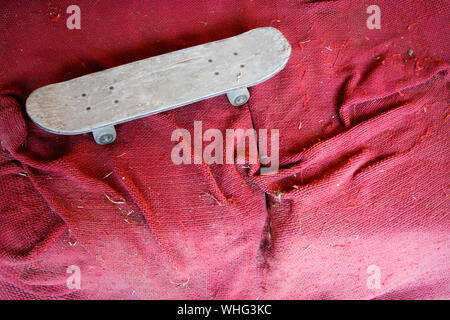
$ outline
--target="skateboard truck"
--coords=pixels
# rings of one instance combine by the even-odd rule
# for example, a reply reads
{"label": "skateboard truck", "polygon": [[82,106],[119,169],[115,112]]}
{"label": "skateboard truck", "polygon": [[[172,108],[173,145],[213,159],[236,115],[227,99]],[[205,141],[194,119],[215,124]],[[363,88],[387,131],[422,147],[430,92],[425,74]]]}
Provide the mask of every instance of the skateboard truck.
{"label": "skateboard truck", "polygon": [[250,95],[248,88],[267,80],[283,69],[290,57],[291,47],[280,31],[271,27],[254,29],[237,36],[185,49],[119,66],[63,82],[49,85],[38,89],[31,93],[26,102],[27,113],[34,122],[43,129],[58,134],[72,135],[92,132],[95,142],[101,145],[112,143],[116,138],[115,125],[225,94],[232,106],[240,106],[248,102]]}

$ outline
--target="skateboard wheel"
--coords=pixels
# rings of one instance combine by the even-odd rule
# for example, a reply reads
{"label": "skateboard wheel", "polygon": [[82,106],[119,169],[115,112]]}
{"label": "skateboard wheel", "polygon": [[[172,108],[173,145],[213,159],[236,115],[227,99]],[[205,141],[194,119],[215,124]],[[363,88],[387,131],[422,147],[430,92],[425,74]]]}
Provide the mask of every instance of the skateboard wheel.
{"label": "skateboard wheel", "polygon": [[116,139],[116,132],[114,126],[106,126],[108,127],[103,127],[95,130],[91,133],[93,133],[94,140],[95,140],[97,144],[104,145],[111,143]]}
{"label": "skateboard wheel", "polygon": [[244,87],[245,88],[239,88],[227,93],[227,96],[231,104],[235,106],[240,106],[246,103],[249,99],[250,95],[248,89]]}

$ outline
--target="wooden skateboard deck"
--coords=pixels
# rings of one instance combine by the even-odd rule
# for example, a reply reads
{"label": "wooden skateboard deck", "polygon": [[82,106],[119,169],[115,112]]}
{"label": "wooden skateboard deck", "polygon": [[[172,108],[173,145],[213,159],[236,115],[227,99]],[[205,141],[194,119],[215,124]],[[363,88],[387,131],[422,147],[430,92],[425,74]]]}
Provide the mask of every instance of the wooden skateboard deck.
{"label": "wooden skateboard deck", "polygon": [[33,91],[26,101],[27,113],[36,124],[47,131],[59,134],[77,134],[92,132],[97,143],[104,144],[112,142],[116,136],[114,125],[168,110],[226,93],[232,105],[241,105],[247,102],[249,98],[248,88],[269,79],[284,68],[290,56],[291,47],[279,30],[269,27],[264,27],[251,30],[240,35],[138,61],[59,83],[49,85]]}

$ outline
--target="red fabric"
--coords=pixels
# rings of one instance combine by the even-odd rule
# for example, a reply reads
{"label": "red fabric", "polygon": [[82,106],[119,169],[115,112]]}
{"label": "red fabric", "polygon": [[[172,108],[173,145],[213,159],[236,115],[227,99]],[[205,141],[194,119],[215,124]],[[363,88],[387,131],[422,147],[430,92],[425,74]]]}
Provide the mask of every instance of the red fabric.
{"label": "red fabric", "polygon": [[[66,8],[74,1],[0,1],[0,152],[0,299],[111,299],[115,298],[150,299],[176,298],[197,299],[334,299],[449,298],[449,216],[449,125],[448,92],[449,50],[448,25],[450,8],[447,1],[375,1],[381,10],[381,30],[369,30],[366,25],[368,1],[100,1],[76,0],[81,9],[81,30],[66,29]],[[240,108],[230,106],[225,95],[117,126],[118,138],[111,146],[95,145],[91,135],[59,136],[41,130],[26,116],[24,105],[28,94],[38,87],[183,48],[229,37],[260,26],[276,26],[292,45],[292,55],[285,69],[273,78],[251,89],[250,103]],[[259,165],[174,165],[169,155],[175,143],[170,140],[173,129],[186,128],[193,134],[193,122],[202,120],[204,132],[207,128],[280,129],[280,170],[274,175],[259,175]],[[74,264],[81,268],[81,290],[66,287],[67,267]],[[379,266],[382,287],[374,289],[367,288],[368,266]]]}

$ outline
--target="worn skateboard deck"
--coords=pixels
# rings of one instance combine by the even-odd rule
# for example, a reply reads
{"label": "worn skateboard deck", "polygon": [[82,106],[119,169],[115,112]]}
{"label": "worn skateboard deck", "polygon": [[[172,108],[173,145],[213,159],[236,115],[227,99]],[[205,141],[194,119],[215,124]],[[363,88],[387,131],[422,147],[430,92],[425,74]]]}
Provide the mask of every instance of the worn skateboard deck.
{"label": "worn skateboard deck", "polygon": [[26,102],[26,108],[29,116],[40,127],[48,131],[59,134],[79,134],[93,131],[96,143],[104,144],[112,142],[115,138],[114,125],[175,108],[226,93],[232,105],[241,105],[248,101],[249,95],[247,88],[267,80],[284,68],[290,56],[291,47],[280,31],[269,26],[252,30],[237,36],[149,58],[40,88],[31,93]]}

